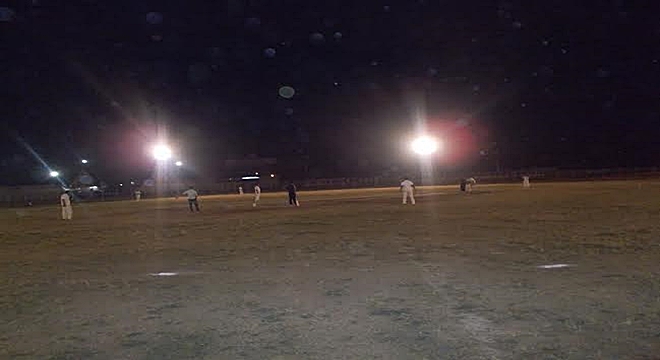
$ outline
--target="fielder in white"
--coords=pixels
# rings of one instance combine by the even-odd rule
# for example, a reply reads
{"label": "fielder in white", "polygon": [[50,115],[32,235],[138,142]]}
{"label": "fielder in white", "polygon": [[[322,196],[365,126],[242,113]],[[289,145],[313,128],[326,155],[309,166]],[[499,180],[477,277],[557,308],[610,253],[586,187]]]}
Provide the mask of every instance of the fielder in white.
{"label": "fielder in white", "polygon": [[530,188],[531,184],[530,186],[530,177],[528,176],[523,176],[523,187],[526,188]]}
{"label": "fielder in white", "polygon": [[407,202],[408,198],[410,198],[412,206],[416,204],[414,196],[414,191],[415,187],[414,183],[407,178],[406,179],[405,177],[400,186],[402,192],[402,196],[403,196],[402,202],[404,205],[408,203]]}
{"label": "fielder in white", "polygon": [[193,206],[197,212],[200,212],[199,204],[198,202],[198,198],[199,194],[198,193],[194,188],[195,187],[190,186],[188,190],[184,191],[183,194],[187,196],[190,212],[193,212]]}
{"label": "fielder in white", "polygon": [[72,219],[73,211],[71,204],[71,197],[69,192],[67,189],[60,197],[60,203],[62,210],[62,219],[65,220],[70,220]]}
{"label": "fielder in white", "polygon": [[258,183],[257,183],[254,188],[254,196],[253,207],[256,207],[260,199],[261,191],[261,189]]}
{"label": "fielder in white", "polygon": [[244,193],[243,187],[241,186],[239,186],[238,191],[239,191],[239,195],[243,195]]}
{"label": "fielder in white", "polygon": [[476,183],[476,181],[473,177],[469,177],[471,178],[466,179],[466,192],[468,193],[472,193],[473,187]]}
{"label": "fielder in white", "polygon": [[135,194],[135,199],[136,201],[140,201],[141,199],[142,192],[140,190],[136,190],[134,194]]}

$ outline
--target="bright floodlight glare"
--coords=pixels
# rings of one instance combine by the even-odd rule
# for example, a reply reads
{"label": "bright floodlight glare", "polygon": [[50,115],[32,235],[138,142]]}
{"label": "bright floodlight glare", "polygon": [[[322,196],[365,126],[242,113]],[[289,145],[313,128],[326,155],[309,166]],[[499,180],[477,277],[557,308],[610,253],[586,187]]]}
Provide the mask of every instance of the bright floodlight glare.
{"label": "bright floodlight glare", "polygon": [[170,159],[172,156],[172,152],[170,148],[168,146],[164,145],[156,145],[153,149],[153,155],[156,160],[162,161]]}
{"label": "bright floodlight glare", "polygon": [[52,177],[57,177],[59,176],[59,172],[55,171],[50,171],[49,175]]}
{"label": "bright floodlight glare", "polygon": [[88,160],[84,159],[82,160],[81,161],[82,164],[87,164],[88,162]]}
{"label": "bright floodlight glare", "polygon": [[419,155],[429,155],[434,153],[438,150],[439,146],[438,141],[430,137],[426,136],[423,136],[416,139],[412,142],[412,150]]}
{"label": "bright floodlight glare", "polygon": [[270,174],[270,177],[273,178],[275,177],[275,174]]}
{"label": "bright floodlight glare", "polygon": [[181,167],[183,165],[182,161],[178,161],[174,163],[176,164],[175,165],[179,167]]}

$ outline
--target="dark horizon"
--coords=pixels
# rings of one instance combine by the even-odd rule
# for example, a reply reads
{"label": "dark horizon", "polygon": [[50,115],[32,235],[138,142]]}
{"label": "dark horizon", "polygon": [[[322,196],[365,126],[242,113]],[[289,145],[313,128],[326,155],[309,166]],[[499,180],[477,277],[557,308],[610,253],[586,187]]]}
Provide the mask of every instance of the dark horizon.
{"label": "dark horizon", "polygon": [[[108,182],[146,176],[154,166],[146,150],[165,131],[178,156],[196,173],[212,173],[220,159],[240,158],[252,154],[279,159],[284,177],[326,177],[381,173],[414,160],[402,145],[423,118],[428,131],[448,142],[446,156],[437,165],[485,171],[495,169],[497,154],[501,168],[555,167],[580,168],[657,166],[660,125],[660,28],[653,12],[619,1],[588,7],[568,1],[538,4],[504,0],[491,6],[472,1],[448,4],[424,0],[315,3],[296,1],[263,1],[115,2],[88,1],[66,7],[54,1],[34,0],[30,2],[15,1],[0,10],[4,46],[2,84],[4,136],[0,160],[3,184],[39,183],[46,180],[46,169],[24,145],[29,145],[50,166],[70,173],[77,171],[83,158]],[[296,89],[289,100],[278,93],[283,85]]]}

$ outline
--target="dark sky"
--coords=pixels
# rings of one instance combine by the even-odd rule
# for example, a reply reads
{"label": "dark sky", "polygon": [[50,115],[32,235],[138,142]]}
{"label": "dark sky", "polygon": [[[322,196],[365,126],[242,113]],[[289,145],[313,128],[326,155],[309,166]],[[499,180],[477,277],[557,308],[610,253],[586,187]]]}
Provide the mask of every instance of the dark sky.
{"label": "dark sky", "polygon": [[[25,147],[30,145],[50,166],[72,174],[81,158],[90,158],[95,172],[112,181],[147,174],[153,165],[145,149],[165,132],[181,158],[195,170],[218,168],[219,160],[255,154],[308,165],[306,174],[294,171],[288,176],[317,176],[376,175],[408,158],[400,144],[422,117],[430,130],[445,140],[448,148],[441,165],[492,171],[496,153],[505,169],[538,166],[580,167],[651,166],[660,163],[660,24],[656,7],[635,8],[627,1],[358,1],[228,0],[206,1],[74,1],[28,0],[11,2],[0,10],[2,123],[7,125],[1,147],[0,168],[3,183],[12,184],[44,181],[44,168]],[[277,92],[283,85],[295,88],[295,96],[286,100]]]}

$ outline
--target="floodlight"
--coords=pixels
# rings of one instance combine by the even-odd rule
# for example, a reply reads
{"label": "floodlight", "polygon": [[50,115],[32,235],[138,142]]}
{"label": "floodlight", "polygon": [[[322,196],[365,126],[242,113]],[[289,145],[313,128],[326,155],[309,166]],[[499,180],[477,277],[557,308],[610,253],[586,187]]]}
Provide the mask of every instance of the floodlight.
{"label": "floodlight", "polygon": [[81,162],[83,164],[87,164],[88,162],[88,160],[84,159],[82,159]]}
{"label": "floodlight", "polygon": [[172,156],[172,150],[166,145],[161,144],[159,145],[154,146],[152,154],[156,160],[161,161],[167,160],[171,158]]}
{"label": "floodlight", "polygon": [[421,136],[414,140],[411,145],[413,151],[419,155],[429,155],[434,153],[438,150],[439,146],[439,142],[435,139],[431,137],[427,136]]}
{"label": "floodlight", "polygon": [[176,166],[181,167],[183,165],[182,161],[176,161],[175,164]]}
{"label": "floodlight", "polygon": [[55,171],[50,171],[49,175],[52,177],[57,177],[59,176],[59,172]]}

